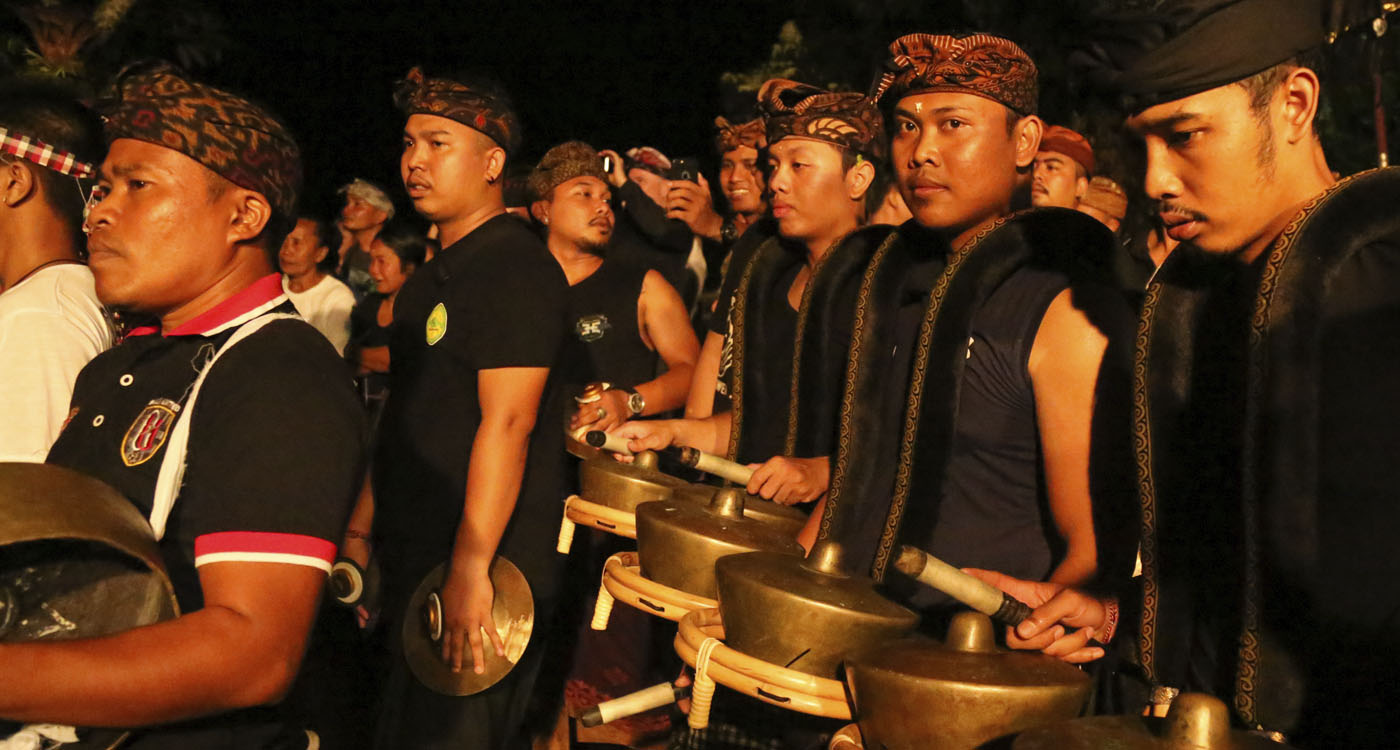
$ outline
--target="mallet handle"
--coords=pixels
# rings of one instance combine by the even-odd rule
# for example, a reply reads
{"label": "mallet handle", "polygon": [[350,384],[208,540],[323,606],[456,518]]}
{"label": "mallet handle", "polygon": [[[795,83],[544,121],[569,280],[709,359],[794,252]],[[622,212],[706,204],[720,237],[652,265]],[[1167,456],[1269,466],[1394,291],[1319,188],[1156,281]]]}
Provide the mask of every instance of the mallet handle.
{"label": "mallet handle", "polygon": [[623,455],[633,455],[632,451],[627,447],[627,439],[616,435],[612,435],[601,430],[589,430],[584,437],[584,442],[593,447]]}
{"label": "mallet handle", "polygon": [[917,548],[904,545],[894,565],[900,572],[948,595],[972,608],[1005,624],[1015,626],[1028,617],[1031,611],[1030,607],[1000,590]]}
{"label": "mallet handle", "polygon": [[579,719],[584,727],[593,727],[674,703],[688,695],[688,688],[674,686],[669,682],[663,682],[621,697],[603,702],[585,712]]}
{"label": "mallet handle", "polygon": [[689,447],[682,447],[676,452],[681,463],[726,480],[740,486],[747,485],[755,470],[745,465]]}

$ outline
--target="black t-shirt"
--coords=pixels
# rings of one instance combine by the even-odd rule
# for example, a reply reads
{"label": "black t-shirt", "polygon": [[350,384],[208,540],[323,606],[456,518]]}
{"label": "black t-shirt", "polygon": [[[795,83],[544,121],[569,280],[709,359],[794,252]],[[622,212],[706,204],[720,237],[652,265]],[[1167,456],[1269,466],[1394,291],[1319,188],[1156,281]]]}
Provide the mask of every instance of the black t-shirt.
{"label": "black t-shirt", "polygon": [[[277,320],[232,346],[212,367],[194,407],[183,484],[159,545],[182,611],[188,614],[204,606],[196,566],[225,560],[291,562],[329,570],[359,484],[363,466],[363,414],[342,361],[323,336],[302,320]],[[198,373],[238,326],[231,323],[188,335],[136,335],[91,361],[77,377],[72,416],[50,452],[47,462],[84,472],[114,486],[148,517],[169,433]],[[140,732],[130,748],[259,748],[276,746],[274,739],[287,733],[272,709],[252,709]],[[277,311],[295,312],[285,300]]]}
{"label": "black t-shirt", "polygon": [[391,391],[381,420],[374,465],[376,547],[385,576],[386,608],[400,605],[426,573],[449,557],[464,507],[466,482],[473,442],[481,420],[477,375],[480,370],[515,367],[552,368],[530,440],[521,489],[510,521],[497,550],[522,570],[539,600],[552,597],[559,559],[553,549],[561,512],[564,461],[557,365],[566,323],[567,279],[540,239],[515,218],[502,213],[435,256],[406,282],[395,302],[395,328],[390,345],[393,373]]}

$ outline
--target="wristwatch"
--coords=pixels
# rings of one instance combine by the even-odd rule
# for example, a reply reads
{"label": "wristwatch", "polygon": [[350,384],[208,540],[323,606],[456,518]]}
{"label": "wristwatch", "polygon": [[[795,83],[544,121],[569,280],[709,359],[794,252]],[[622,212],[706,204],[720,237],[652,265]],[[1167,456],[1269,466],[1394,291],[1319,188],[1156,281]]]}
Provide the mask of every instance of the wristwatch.
{"label": "wristwatch", "polygon": [[737,239],[739,235],[735,221],[731,218],[727,218],[723,220],[721,228],[721,242],[727,245],[732,243]]}
{"label": "wristwatch", "polygon": [[623,392],[628,394],[627,406],[632,416],[637,416],[641,415],[645,408],[646,403],[645,399],[641,393],[635,390],[624,390]]}

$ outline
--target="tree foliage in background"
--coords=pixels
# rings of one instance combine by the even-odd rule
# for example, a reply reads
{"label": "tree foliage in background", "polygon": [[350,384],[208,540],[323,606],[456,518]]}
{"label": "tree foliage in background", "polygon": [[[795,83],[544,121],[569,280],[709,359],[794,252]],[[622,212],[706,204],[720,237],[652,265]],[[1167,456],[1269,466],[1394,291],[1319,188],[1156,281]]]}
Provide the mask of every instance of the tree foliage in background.
{"label": "tree foliage in background", "polygon": [[[1122,113],[1077,82],[1066,64],[1070,51],[1087,36],[1086,22],[1092,12],[1155,6],[1160,0],[953,0],[935,3],[924,0],[815,0],[795,7],[791,18],[782,26],[767,58],[744,70],[723,74],[721,81],[728,110],[750,103],[762,80],[779,75],[830,88],[866,91],[894,39],[909,32],[950,33],[985,31],[1012,38],[1034,58],[1040,71],[1040,115],[1050,123],[1065,125],[1085,133],[1093,141],[1102,171],[1127,184],[1140,184],[1133,154],[1121,135]],[[1324,106],[1318,125],[1333,168],[1346,175],[1377,164],[1370,67],[1371,46],[1379,47],[1384,95],[1389,110],[1400,109],[1400,73],[1394,66],[1399,29],[1377,37],[1369,22],[1383,12],[1381,0],[1346,0],[1349,30],[1325,51]],[[1387,111],[1388,130],[1395,126],[1394,113]]]}
{"label": "tree foliage in background", "polygon": [[0,73],[64,80],[82,93],[91,93],[126,62],[149,58],[171,60],[191,71],[207,70],[223,60],[230,45],[220,13],[197,0],[10,0],[0,11]]}

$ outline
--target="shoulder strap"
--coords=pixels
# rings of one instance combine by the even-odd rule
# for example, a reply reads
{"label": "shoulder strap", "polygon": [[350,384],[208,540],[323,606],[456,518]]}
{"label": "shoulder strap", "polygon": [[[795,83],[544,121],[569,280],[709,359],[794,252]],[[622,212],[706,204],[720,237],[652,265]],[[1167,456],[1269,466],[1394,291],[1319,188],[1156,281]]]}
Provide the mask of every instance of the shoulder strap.
{"label": "shoulder strap", "polygon": [[216,352],[199,373],[173,429],[158,475],[149,521],[156,540],[163,539],[165,527],[183,481],[192,416],[197,398],[210,371],[219,358],[234,346],[269,323],[284,319],[301,319],[298,315],[282,313],[268,313],[243,323]]}

